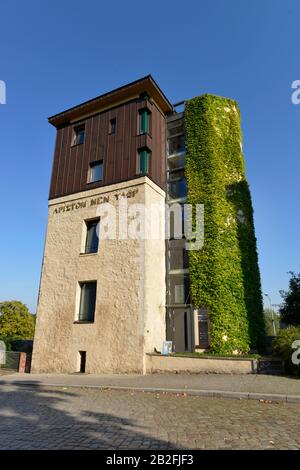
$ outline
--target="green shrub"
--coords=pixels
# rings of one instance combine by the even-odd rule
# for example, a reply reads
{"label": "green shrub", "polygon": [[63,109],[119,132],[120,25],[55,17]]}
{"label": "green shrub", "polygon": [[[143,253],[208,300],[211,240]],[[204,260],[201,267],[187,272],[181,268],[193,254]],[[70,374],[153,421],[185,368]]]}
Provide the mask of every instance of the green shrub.
{"label": "green shrub", "polygon": [[255,237],[251,197],[245,174],[245,164],[242,151],[242,140],[240,124],[240,116],[237,103],[233,100],[211,95],[204,95],[187,101],[185,112],[186,150],[186,174],[188,190],[188,204],[204,204],[204,247],[200,251],[189,251],[191,290],[194,306],[207,308],[210,321],[210,329],[211,351],[222,354],[231,354],[235,351],[244,354],[262,345],[264,338],[264,321],[261,288]]}
{"label": "green shrub", "polygon": [[277,336],[273,341],[272,346],[273,355],[279,357],[283,359],[285,363],[285,369],[286,373],[296,375],[300,375],[300,366],[292,363],[292,354],[296,351],[292,347],[293,342],[296,340],[300,340],[300,327],[289,326],[291,327],[280,330]]}

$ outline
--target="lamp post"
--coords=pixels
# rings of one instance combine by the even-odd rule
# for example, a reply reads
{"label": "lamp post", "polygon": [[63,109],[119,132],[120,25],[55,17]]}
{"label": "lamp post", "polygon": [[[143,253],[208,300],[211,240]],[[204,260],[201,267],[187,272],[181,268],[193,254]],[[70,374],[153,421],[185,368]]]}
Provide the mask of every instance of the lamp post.
{"label": "lamp post", "polygon": [[263,294],[268,298],[270,304],[271,314],[272,324],[273,328],[274,336],[276,336],[276,329],[275,325],[274,316],[272,305],[271,299],[268,293]]}

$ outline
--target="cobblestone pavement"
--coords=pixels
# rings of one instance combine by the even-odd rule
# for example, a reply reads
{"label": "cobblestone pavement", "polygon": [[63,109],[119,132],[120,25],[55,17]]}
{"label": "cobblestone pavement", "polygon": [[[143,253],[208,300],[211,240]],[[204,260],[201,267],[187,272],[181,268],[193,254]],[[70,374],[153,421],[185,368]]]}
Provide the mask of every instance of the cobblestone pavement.
{"label": "cobblestone pavement", "polygon": [[81,388],[27,386],[15,385],[2,385],[0,391],[0,449],[177,449],[300,449],[300,408],[299,404],[261,402],[244,400],[207,398],[192,396]]}

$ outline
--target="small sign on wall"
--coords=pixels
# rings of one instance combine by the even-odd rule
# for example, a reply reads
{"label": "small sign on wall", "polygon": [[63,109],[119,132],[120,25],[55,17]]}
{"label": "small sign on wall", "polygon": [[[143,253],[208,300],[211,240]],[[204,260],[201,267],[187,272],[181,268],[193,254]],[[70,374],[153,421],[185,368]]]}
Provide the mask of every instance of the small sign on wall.
{"label": "small sign on wall", "polygon": [[164,339],[162,348],[161,353],[163,355],[168,355],[172,353],[172,341],[167,341],[165,340]]}

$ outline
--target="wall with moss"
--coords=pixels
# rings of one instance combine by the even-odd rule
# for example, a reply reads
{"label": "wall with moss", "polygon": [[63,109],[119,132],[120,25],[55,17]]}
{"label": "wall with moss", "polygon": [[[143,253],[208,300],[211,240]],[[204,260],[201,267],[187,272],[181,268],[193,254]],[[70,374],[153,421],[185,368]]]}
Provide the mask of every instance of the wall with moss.
{"label": "wall with moss", "polygon": [[200,251],[189,251],[191,288],[193,302],[196,307],[207,307],[210,321],[210,335],[211,349],[216,352],[225,353],[244,353],[260,345],[264,334],[264,326],[261,287],[253,219],[253,212],[250,193],[245,174],[245,165],[242,150],[242,141],[239,110],[236,101],[207,94],[187,101],[185,111],[186,147],[187,154],[186,173],[188,188],[188,202],[194,205],[198,203],[204,204],[204,246]]}

